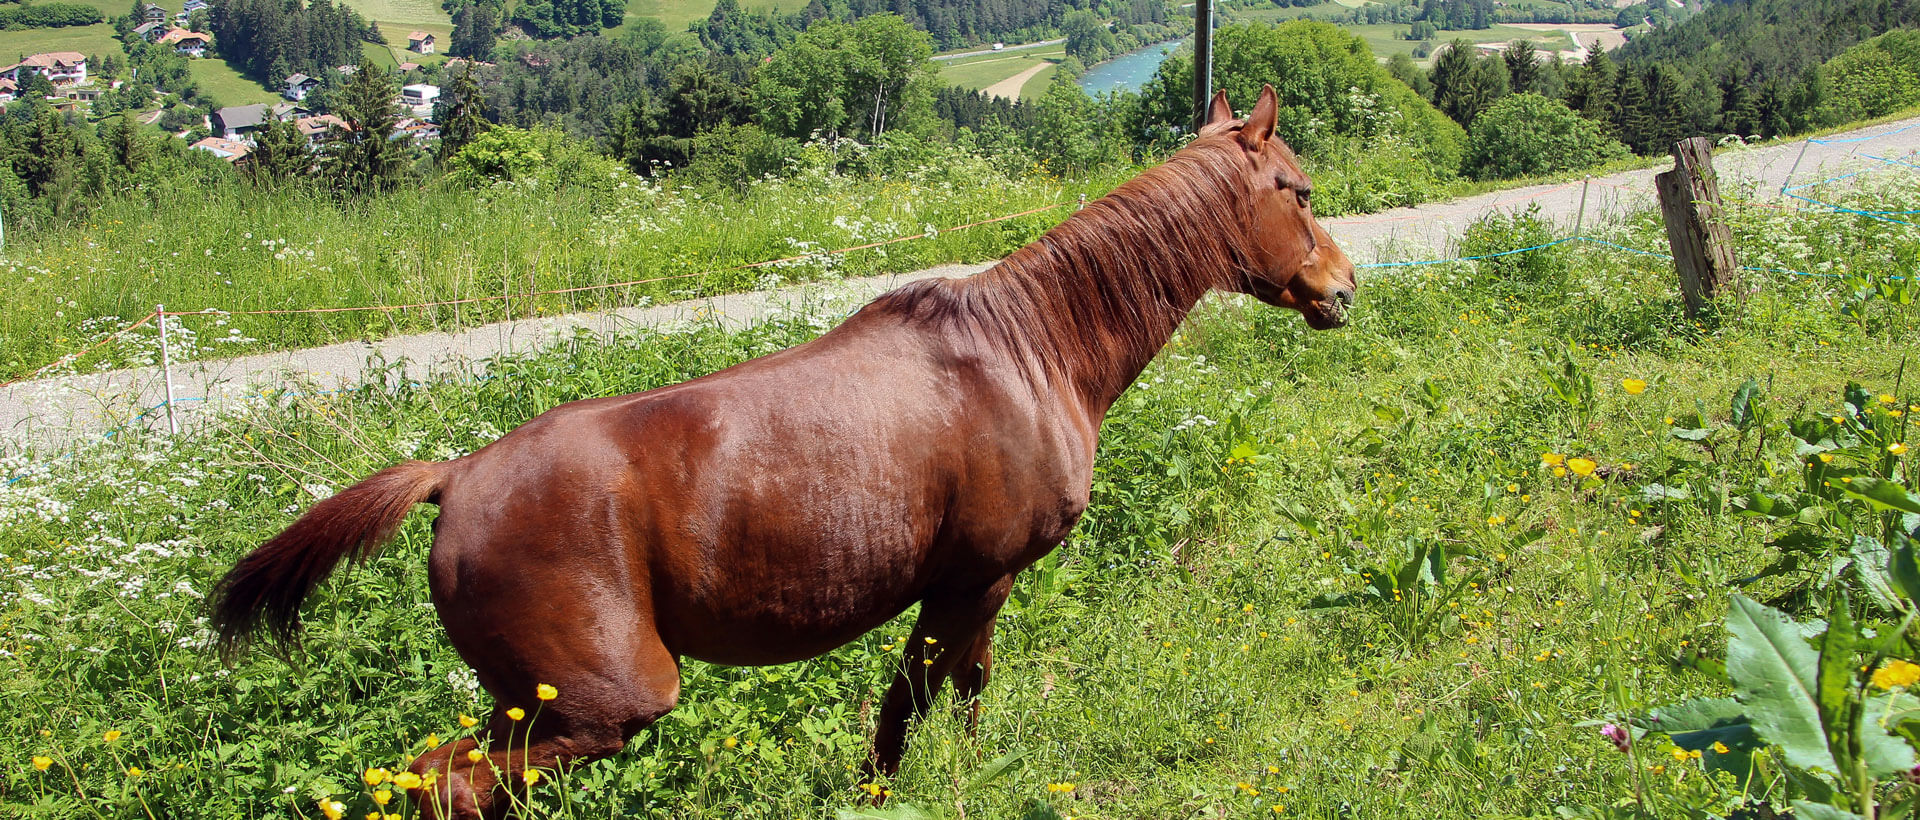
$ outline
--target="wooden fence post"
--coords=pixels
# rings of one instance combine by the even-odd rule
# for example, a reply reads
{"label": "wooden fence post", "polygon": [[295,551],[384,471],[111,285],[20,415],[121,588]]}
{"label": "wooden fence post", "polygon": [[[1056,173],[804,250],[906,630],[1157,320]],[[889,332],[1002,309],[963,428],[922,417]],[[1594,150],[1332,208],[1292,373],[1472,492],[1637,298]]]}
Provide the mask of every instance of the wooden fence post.
{"label": "wooden fence post", "polygon": [[1687,317],[1693,317],[1724,288],[1732,288],[1739,268],[1732,250],[1730,233],[1725,223],[1711,158],[1712,141],[1704,137],[1694,137],[1676,143],[1673,149],[1676,164],[1674,169],[1660,173],[1655,178],[1666,232],[1679,276]]}

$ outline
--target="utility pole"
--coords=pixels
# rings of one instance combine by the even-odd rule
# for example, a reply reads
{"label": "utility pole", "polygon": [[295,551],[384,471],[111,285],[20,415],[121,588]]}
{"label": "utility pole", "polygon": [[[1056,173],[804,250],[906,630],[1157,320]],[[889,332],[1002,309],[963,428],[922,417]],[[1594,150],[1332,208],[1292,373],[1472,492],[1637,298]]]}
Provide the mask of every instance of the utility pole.
{"label": "utility pole", "polygon": [[1194,128],[1196,132],[1205,124],[1208,108],[1212,95],[1212,0],[1195,0],[1195,40],[1193,88],[1194,92]]}

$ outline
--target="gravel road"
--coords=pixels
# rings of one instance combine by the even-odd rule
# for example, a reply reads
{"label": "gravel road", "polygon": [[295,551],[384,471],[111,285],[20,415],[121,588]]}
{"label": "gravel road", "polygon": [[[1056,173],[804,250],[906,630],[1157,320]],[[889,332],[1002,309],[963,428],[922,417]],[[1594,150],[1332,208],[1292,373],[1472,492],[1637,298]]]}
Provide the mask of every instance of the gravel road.
{"label": "gravel road", "polygon": [[[473,368],[481,359],[534,350],[583,330],[603,334],[622,327],[658,327],[713,320],[740,327],[778,310],[804,310],[839,317],[883,291],[920,278],[972,275],[989,264],[944,266],[917,272],[730,295],[660,306],[505,322],[454,333],[434,333],[224,359],[174,364],[175,417],[185,429],[206,418],[207,411],[274,389],[328,390],[358,382],[369,360],[405,361],[409,377]],[[1533,186],[1330,222],[1330,231],[1357,263],[1447,257],[1450,240],[1486,211],[1539,204],[1543,213],[1571,227],[1587,190],[1586,225],[1651,205],[1654,169],[1595,177],[1591,183]],[[127,424],[165,430],[165,413],[149,410],[164,400],[164,387],[157,368],[136,368],[19,383],[0,389],[0,455],[30,449],[46,454],[93,440]],[[1865,155],[1897,156],[1920,150],[1920,129],[1900,130],[1920,122],[1920,117],[1827,138],[1874,137],[1863,142],[1810,146],[1792,179],[1797,185],[1881,164]],[[1760,148],[1727,150],[1715,156],[1724,190],[1748,190],[1762,200],[1774,199],[1805,144],[1798,142]]]}

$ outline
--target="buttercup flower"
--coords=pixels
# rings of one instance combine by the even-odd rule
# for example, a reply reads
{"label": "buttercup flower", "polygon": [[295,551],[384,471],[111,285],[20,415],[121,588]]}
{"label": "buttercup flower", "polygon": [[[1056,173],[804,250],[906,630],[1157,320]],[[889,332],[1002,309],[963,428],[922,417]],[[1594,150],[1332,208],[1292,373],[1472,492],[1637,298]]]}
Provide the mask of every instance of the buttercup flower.
{"label": "buttercup flower", "polygon": [[1590,476],[1594,472],[1597,467],[1597,463],[1589,459],[1577,457],[1566,460],[1566,465],[1574,473],[1583,477]]}
{"label": "buttercup flower", "polygon": [[523,779],[527,786],[532,786],[538,783],[541,777],[540,772],[534,769],[529,769],[523,772]]}
{"label": "buttercup flower", "polygon": [[506,711],[511,720],[518,721],[522,720],[525,716],[525,710],[519,707],[513,707]]}
{"label": "buttercup flower", "polygon": [[474,749],[467,752],[467,758],[472,763],[477,764],[485,758],[485,754],[478,749]]}
{"label": "buttercup flower", "polygon": [[363,780],[369,786],[377,786],[389,779],[390,774],[385,768],[368,768],[363,776]]}
{"label": "buttercup flower", "polygon": [[1887,662],[1874,672],[1871,681],[1874,686],[1883,689],[1890,689],[1898,687],[1908,687],[1920,681],[1920,666],[1907,661],[1895,659]]}
{"label": "buttercup flower", "polygon": [[477,725],[479,721],[475,718],[469,715],[461,714],[457,720],[463,728],[472,728]]}
{"label": "buttercup flower", "polygon": [[46,756],[34,756],[31,761],[33,768],[37,771],[47,771],[51,766],[53,762],[51,758]]}
{"label": "buttercup flower", "polygon": [[550,685],[542,683],[536,687],[536,694],[538,699],[542,701],[550,701],[556,698],[558,693],[556,688]]}
{"label": "buttercup flower", "polygon": [[401,788],[410,790],[419,788],[422,783],[421,778],[417,775],[409,771],[410,772],[402,772],[393,776],[392,781],[395,785]]}
{"label": "buttercup flower", "polygon": [[121,731],[116,729],[107,731],[103,737],[105,742],[110,743],[116,742],[123,734]]}
{"label": "buttercup flower", "polygon": [[1644,392],[1648,384],[1645,380],[1634,378],[1622,379],[1622,387],[1629,395],[1638,395]]}
{"label": "buttercup flower", "polygon": [[1901,442],[1897,442],[1888,446],[1887,449],[1889,453],[1896,456],[1905,454],[1908,449],[1907,445]]}
{"label": "buttercup flower", "polygon": [[318,801],[318,810],[329,820],[341,820],[344,814],[345,806],[343,803],[326,799],[322,799]]}
{"label": "buttercup flower", "polygon": [[373,794],[372,798],[376,805],[383,806],[387,805],[390,801],[392,797],[392,792],[387,789],[382,789],[377,791]]}
{"label": "buttercup flower", "polygon": [[1564,463],[1565,459],[1565,455],[1549,452],[1542,454],[1542,464],[1549,466],[1558,466]]}

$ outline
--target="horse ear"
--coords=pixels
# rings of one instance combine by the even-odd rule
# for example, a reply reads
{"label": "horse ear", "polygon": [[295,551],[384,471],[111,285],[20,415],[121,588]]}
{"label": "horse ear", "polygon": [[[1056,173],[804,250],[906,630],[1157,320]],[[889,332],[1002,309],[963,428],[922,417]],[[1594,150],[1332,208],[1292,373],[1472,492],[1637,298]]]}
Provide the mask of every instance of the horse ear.
{"label": "horse ear", "polygon": [[1204,124],[1211,126],[1234,118],[1225,90],[1217,90],[1208,107],[1208,113]]}
{"label": "horse ear", "polygon": [[1257,152],[1262,150],[1266,142],[1272,137],[1277,120],[1277,94],[1269,83],[1264,86],[1260,96],[1252,112],[1239,132],[1239,139],[1247,149]]}

